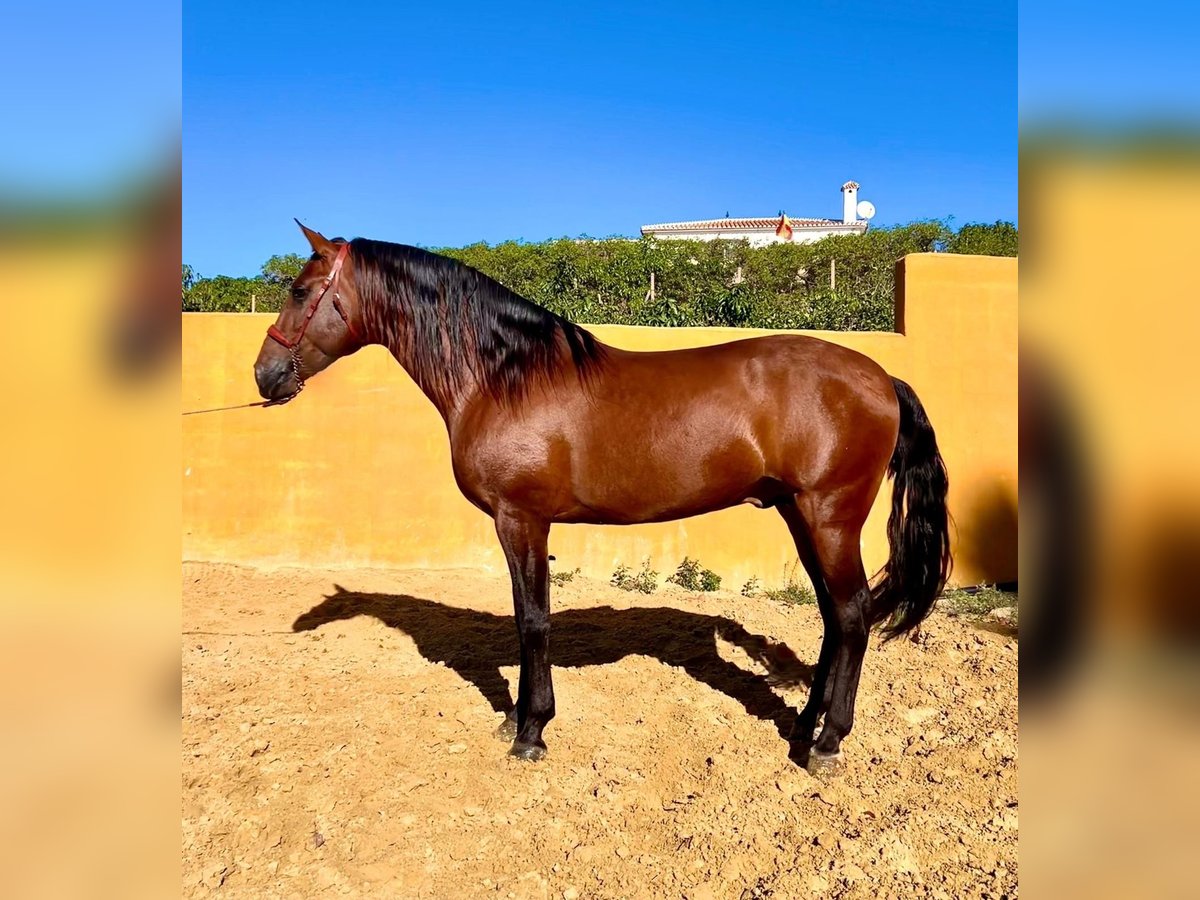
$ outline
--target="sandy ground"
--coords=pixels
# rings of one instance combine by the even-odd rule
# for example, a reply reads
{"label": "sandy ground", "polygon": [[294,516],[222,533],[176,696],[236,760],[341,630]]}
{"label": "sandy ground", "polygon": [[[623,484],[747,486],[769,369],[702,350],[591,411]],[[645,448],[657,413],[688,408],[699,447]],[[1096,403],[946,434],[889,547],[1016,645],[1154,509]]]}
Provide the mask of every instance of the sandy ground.
{"label": "sandy ground", "polygon": [[1015,897],[1017,893],[1017,646],[1015,638],[935,611],[918,642],[872,643],[863,672],[855,730],[843,745],[847,767],[836,777],[816,779],[791,762],[780,731],[806,696],[805,680],[820,643],[817,610],[724,593],[692,594],[670,586],[648,597],[582,578],[554,590],[552,648],[558,715],[545,732],[551,754],[537,765],[515,761],[493,735],[516,679],[516,638],[507,579],[472,571],[270,570],[188,562],[183,569],[183,895],[305,898],[309,896],[574,898]]}

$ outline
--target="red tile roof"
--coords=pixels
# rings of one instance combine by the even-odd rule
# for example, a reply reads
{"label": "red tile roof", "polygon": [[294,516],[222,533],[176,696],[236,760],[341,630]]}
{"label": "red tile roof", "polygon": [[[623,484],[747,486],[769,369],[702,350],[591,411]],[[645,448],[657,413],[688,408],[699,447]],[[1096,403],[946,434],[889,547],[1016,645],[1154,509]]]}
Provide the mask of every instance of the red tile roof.
{"label": "red tile roof", "polygon": [[[776,216],[771,218],[729,218],[643,225],[641,229],[643,233],[650,231],[701,231],[705,230],[726,231],[769,230],[774,231],[779,224],[780,218]],[[867,222],[863,220],[852,223],[846,223],[840,220],[817,218],[788,218],[793,229],[818,228],[827,228],[835,226],[866,226]]]}

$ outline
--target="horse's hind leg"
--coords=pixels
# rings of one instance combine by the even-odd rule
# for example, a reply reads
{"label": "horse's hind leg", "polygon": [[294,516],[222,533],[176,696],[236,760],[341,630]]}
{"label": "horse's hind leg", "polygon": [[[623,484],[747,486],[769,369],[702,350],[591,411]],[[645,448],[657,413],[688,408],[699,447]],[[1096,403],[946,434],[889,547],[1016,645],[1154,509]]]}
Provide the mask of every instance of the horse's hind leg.
{"label": "horse's hind leg", "polygon": [[543,758],[547,750],[541,732],[555,714],[554,698],[549,655],[549,577],[547,552],[548,524],[514,511],[502,511],[496,515],[496,529],[508,563],[512,581],[515,613],[520,644],[520,671],[516,709],[516,734],[510,753],[522,759],[535,760]]}
{"label": "horse's hind leg", "polygon": [[794,497],[788,497],[776,506],[787,525],[795,543],[798,555],[812,583],[824,625],[823,637],[818,661],[815,667],[808,700],[803,710],[798,714],[789,739],[792,744],[807,748],[815,738],[815,730],[819,719],[829,706],[833,687],[830,671],[837,649],[838,629],[832,601],[814,548],[808,526],[799,512]]}
{"label": "horse's hind leg", "polygon": [[811,528],[813,546],[820,564],[832,602],[834,623],[838,637],[829,677],[832,687],[822,729],[812,749],[809,764],[810,770],[825,768],[833,764],[840,754],[840,744],[853,727],[855,703],[862,663],[868,643],[870,592],[859,549],[861,524],[832,523]]}

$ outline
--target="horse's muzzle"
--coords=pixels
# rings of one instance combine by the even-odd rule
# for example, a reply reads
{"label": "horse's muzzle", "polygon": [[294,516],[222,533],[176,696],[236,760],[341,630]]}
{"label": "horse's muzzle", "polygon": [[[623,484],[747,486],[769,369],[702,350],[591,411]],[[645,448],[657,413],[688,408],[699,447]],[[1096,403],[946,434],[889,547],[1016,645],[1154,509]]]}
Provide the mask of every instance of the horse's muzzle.
{"label": "horse's muzzle", "polygon": [[278,361],[261,362],[255,365],[254,372],[260,396],[267,400],[274,401],[281,401],[291,398],[296,392],[295,378],[291,367],[286,358]]}

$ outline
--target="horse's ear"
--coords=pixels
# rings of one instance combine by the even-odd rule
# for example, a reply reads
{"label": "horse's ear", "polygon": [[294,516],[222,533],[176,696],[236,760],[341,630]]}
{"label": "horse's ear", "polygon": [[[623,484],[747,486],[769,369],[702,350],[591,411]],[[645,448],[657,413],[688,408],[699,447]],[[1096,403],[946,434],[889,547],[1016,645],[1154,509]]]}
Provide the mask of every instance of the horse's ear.
{"label": "horse's ear", "polygon": [[308,228],[302,223],[298,219],[294,219],[309,242],[314,252],[324,257],[330,257],[336,254],[336,246],[321,234]]}

